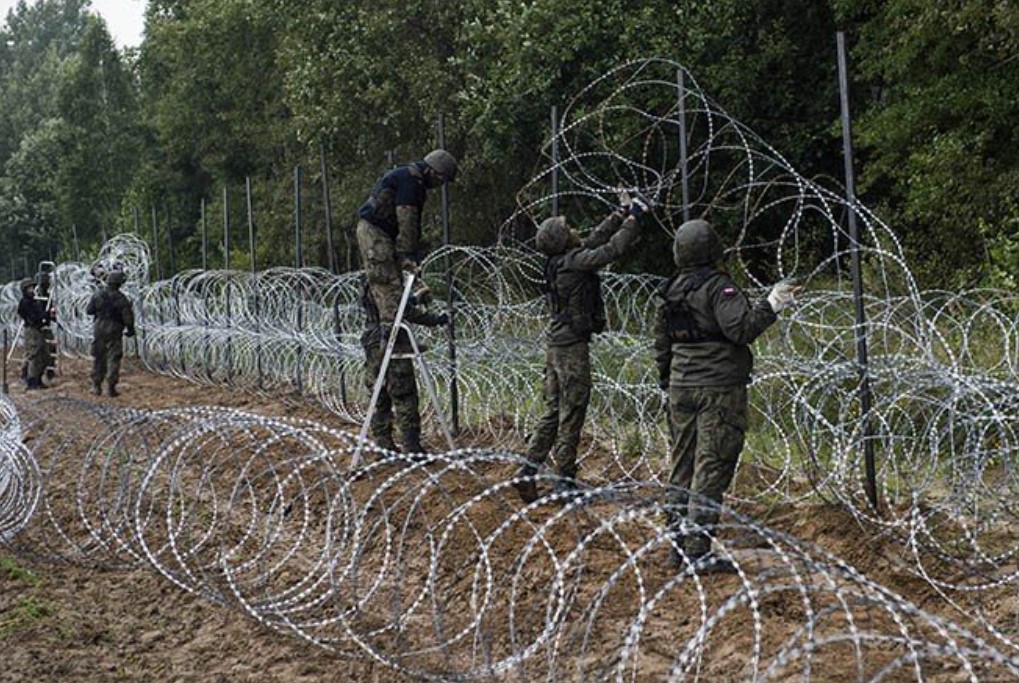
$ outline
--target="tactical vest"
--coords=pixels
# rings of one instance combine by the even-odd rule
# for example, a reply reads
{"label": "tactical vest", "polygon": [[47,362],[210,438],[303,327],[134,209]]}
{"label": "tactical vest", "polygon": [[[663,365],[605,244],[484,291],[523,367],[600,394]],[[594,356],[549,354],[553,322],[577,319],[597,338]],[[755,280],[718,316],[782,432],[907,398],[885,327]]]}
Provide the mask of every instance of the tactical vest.
{"label": "tactical vest", "polygon": [[591,335],[604,331],[606,323],[604,303],[601,294],[600,279],[596,271],[570,271],[566,282],[560,283],[559,277],[566,255],[562,254],[548,258],[544,270],[545,282],[544,290],[549,304],[552,322],[564,324],[577,336],[589,339]]}
{"label": "tactical vest", "polygon": [[713,269],[698,270],[690,275],[680,290],[681,298],[674,300],[669,297],[669,293],[678,275],[671,278],[661,286],[661,294],[665,300],[665,316],[670,338],[673,343],[694,344],[709,342],[724,342],[729,340],[719,331],[705,332],[700,327],[689,304],[688,297],[700,289],[714,277],[721,275],[721,272]]}

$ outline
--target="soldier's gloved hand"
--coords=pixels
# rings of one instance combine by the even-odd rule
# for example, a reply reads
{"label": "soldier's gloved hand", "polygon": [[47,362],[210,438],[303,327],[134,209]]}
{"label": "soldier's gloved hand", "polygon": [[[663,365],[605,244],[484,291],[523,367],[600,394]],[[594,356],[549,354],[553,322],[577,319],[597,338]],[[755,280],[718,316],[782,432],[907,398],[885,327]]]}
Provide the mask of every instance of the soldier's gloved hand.
{"label": "soldier's gloved hand", "polygon": [[619,208],[624,214],[628,214],[630,211],[632,203],[632,197],[625,189],[618,192]]}
{"label": "soldier's gloved hand", "polygon": [[398,259],[398,264],[401,270],[412,273],[417,273],[419,270],[419,265],[415,260],[408,256],[400,256]]}
{"label": "soldier's gloved hand", "polygon": [[802,289],[789,282],[778,282],[772,289],[767,297],[768,302],[774,312],[777,314],[795,302],[795,295]]}
{"label": "soldier's gloved hand", "polygon": [[640,219],[642,215],[650,210],[650,204],[644,199],[636,195],[632,200],[629,211],[630,215],[637,219]]}
{"label": "soldier's gloved hand", "polygon": [[128,337],[134,337],[136,333],[135,329],[132,327],[125,329],[125,336]]}
{"label": "soldier's gloved hand", "polygon": [[413,293],[412,296],[414,303],[413,305],[420,304],[426,306],[431,302],[433,298],[431,290],[426,283],[422,283]]}
{"label": "soldier's gloved hand", "polygon": [[418,324],[428,327],[438,327],[448,325],[449,321],[449,317],[447,313],[442,313],[440,314],[429,314],[421,318],[418,322]]}

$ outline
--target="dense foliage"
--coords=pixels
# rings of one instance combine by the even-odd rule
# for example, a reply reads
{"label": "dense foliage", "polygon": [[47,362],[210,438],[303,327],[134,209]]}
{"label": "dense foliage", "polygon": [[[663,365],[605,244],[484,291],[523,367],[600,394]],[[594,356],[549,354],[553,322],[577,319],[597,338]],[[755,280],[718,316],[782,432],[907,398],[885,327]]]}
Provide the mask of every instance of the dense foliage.
{"label": "dense foliage", "polygon": [[[43,258],[87,257],[108,233],[128,229],[158,237],[161,273],[202,265],[203,225],[208,226],[208,267],[294,265],[295,167],[301,166],[301,211],[306,265],[354,266],[350,237],[353,210],[386,165],[418,158],[437,143],[437,120],[442,114],[447,147],[463,159],[462,180],[453,187],[453,241],[486,244],[494,242],[498,227],[512,212],[518,190],[546,161],[550,111],[596,77],[626,60],[657,55],[683,62],[711,97],[767,140],[805,175],[842,177],[834,31],[845,29],[851,45],[860,194],[902,236],[927,286],[954,286],[964,280],[1008,284],[1019,261],[1019,125],[1019,7],[1001,0],[929,3],[922,0],[722,0],[711,2],[592,0],[344,0],[149,0],[143,45],[119,52],[86,0],[22,0],[0,29],[0,245],[0,271],[17,276]],[[663,272],[665,251],[652,244],[632,258],[629,267]],[[327,253],[322,171],[330,175],[334,254]],[[256,252],[249,254],[246,188],[250,182]],[[434,245],[441,237],[434,210],[425,235]],[[223,216],[230,216],[230,234],[222,234]]]}

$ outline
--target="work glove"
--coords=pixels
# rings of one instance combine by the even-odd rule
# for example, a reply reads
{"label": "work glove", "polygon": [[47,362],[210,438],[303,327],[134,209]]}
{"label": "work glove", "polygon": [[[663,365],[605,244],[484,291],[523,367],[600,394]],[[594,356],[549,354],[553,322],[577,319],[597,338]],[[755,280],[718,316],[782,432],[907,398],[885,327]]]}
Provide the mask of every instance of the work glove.
{"label": "work glove", "polygon": [[431,302],[433,298],[431,290],[426,283],[421,283],[417,289],[412,293],[412,305],[420,304],[426,306]]}
{"label": "work glove", "polygon": [[632,203],[632,196],[625,190],[618,191],[619,207],[624,214],[629,214]]}
{"label": "work glove", "polygon": [[632,201],[629,210],[630,215],[639,220],[643,214],[650,210],[650,205],[646,200],[639,196],[632,197]]}
{"label": "work glove", "polygon": [[419,263],[409,256],[401,255],[397,259],[400,269],[407,272],[416,273],[419,271]]}
{"label": "work glove", "polygon": [[777,314],[795,302],[795,295],[802,289],[789,282],[778,282],[772,289],[767,297],[768,302],[774,312]]}
{"label": "work glove", "polygon": [[136,332],[134,328],[130,327],[125,330],[125,336],[130,338],[135,336]]}

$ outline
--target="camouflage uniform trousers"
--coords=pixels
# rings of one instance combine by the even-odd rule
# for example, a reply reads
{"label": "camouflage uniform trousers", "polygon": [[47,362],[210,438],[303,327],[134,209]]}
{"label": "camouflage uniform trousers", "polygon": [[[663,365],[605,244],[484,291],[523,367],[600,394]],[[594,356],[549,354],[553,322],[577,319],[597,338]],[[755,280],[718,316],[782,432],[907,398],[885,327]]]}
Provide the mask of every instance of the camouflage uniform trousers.
{"label": "camouflage uniform trousers", "polygon": [[577,451],[590,399],[592,385],[588,342],[580,342],[564,346],[547,346],[542,399],[544,411],[532,436],[527,451],[527,459],[536,464],[544,462],[550,451],[561,476],[574,477],[578,468],[576,460]]}
{"label": "camouflage uniform trousers", "polygon": [[123,342],[122,333],[110,336],[95,333],[91,348],[91,353],[93,357],[93,365],[91,377],[94,386],[99,386],[104,378],[107,380],[109,387],[115,387],[119,380],[119,374],[123,351]]}
{"label": "camouflage uniform trousers", "polygon": [[[382,443],[392,441],[393,424],[394,414],[402,435],[420,432],[421,424],[417,386],[412,360],[408,358],[391,358],[385,383],[382,388],[370,426],[371,438],[378,443]],[[365,385],[371,391],[380,371],[384,354],[384,348],[376,345],[365,349],[366,358]]]}
{"label": "camouflage uniform trousers", "polygon": [[356,234],[361,261],[367,277],[371,293],[378,308],[380,320],[384,323],[392,323],[398,310],[403,288],[402,273],[396,260],[395,243],[384,231],[364,220],[358,220]]}
{"label": "camouflage uniform trousers", "polygon": [[44,330],[25,325],[24,330],[24,349],[27,367],[26,372],[26,379],[41,379],[46,369],[52,363],[47,342],[45,336]]}
{"label": "camouflage uniform trousers", "polygon": [[[708,530],[717,523],[722,499],[732,480],[744,442],[747,420],[747,390],[745,386],[688,388],[671,386],[669,394],[671,450],[672,467],[669,482],[673,489],[670,495],[679,517],[685,517],[695,524]],[[692,555],[702,555],[710,550],[711,537],[698,532],[685,537],[685,550]]]}

